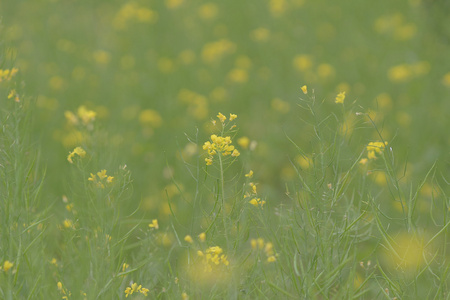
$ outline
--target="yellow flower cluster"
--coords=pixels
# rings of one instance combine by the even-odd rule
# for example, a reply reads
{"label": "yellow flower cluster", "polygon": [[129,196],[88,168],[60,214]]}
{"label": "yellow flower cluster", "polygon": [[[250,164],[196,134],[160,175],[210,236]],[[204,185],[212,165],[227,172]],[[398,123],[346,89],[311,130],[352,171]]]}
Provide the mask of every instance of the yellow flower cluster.
{"label": "yellow flower cluster", "polygon": [[[262,198],[258,197],[257,188],[256,184],[252,182],[250,182],[249,185],[251,189],[250,188],[250,192],[248,192],[244,195],[244,199],[246,198],[250,198],[252,199],[248,202],[251,204],[256,207],[260,206],[262,208],[266,201],[260,199]],[[247,174],[245,174],[245,177],[250,178],[254,177],[253,176],[253,172],[251,169],[250,172]]]}
{"label": "yellow flower cluster", "polygon": [[267,262],[275,262],[276,260],[276,255],[273,249],[273,244],[270,242],[264,242],[264,239],[260,238],[256,239],[251,239],[251,246],[253,250],[263,250],[267,258]]}
{"label": "yellow flower cluster", "polygon": [[113,176],[109,176],[105,173],[108,171],[104,170],[101,170],[95,175],[91,173],[90,174],[90,178],[88,178],[88,180],[94,182],[98,187],[105,188],[105,187],[104,183],[111,184],[113,181],[114,177]]}
{"label": "yellow flower cluster", "polygon": [[[232,141],[230,136],[219,136],[215,134],[210,136],[210,141],[205,142],[203,146],[203,150],[207,150],[209,157],[205,158],[206,165],[212,165],[214,155],[218,154],[222,156],[226,156],[230,155],[234,157],[238,157],[241,153],[232,145]],[[225,121],[228,118],[219,112],[217,116],[221,123],[224,128],[225,126]],[[234,114],[230,114],[229,120],[232,121],[238,117]],[[215,121],[212,122],[215,124]]]}
{"label": "yellow flower cluster", "polygon": [[0,82],[4,81],[8,81],[12,79],[11,78],[17,74],[18,70],[17,68],[14,68],[10,69],[4,69],[6,70],[0,69]]}
{"label": "yellow flower cluster", "polygon": [[386,142],[382,142],[376,141],[378,142],[371,142],[366,146],[367,154],[367,158],[364,158],[360,160],[360,164],[366,165],[369,160],[373,160],[377,159],[377,157],[383,153],[385,148],[388,143]]}
{"label": "yellow flower cluster", "polygon": [[70,152],[67,158],[67,160],[71,163],[73,163],[73,159],[76,154],[82,158],[84,158],[86,154],[86,152],[83,148],[79,147],[77,147],[71,152]]}
{"label": "yellow flower cluster", "polygon": [[227,260],[227,256],[223,254],[223,249],[218,246],[215,246],[207,248],[204,254],[201,250],[197,251],[198,256],[203,258],[203,263],[205,267],[205,271],[210,272],[212,272],[213,268],[213,266],[218,266],[221,264],[227,266],[229,265],[229,261]]}
{"label": "yellow flower cluster", "polygon": [[202,55],[202,60],[207,63],[215,63],[221,60],[226,55],[234,53],[236,49],[236,45],[232,42],[226,39],[222,39],[217,41],[205,44],[202,50],[201,57]]}
{"label": "yellow flower cluster", "polygon": [[20,102],[19,96],[18,95],[15,89],[11,90],[7,97],[9,99],[15,98],[14,99],[15,102]]}
{"label": "yellow flower cluster", "polygon": [[126,296],[127,297],[135,292],[138,292],[144,295],[144,296],[148,296],[149,289],[141,287],[143,286],[141,285],[136,284],[138,283],[133,283],[131,286],[126,288],[124,292],[125,292]]}
{"label": "yellow flower cluster", "polygon": [[94,121],[96,116],[96,112],[89,110],[84,106],[80,106],[77,111],[77,114],[72,113],[74,112],[69,111],[65,111],[64,115],[68,122],[72,125],[77,125],[81,122],[83,125],[87,126],[91,125],[93,121]]}
{"label": "yellow flower cluster", "polygon": [[58,292],[59,290],[62,296],[62,299],[68,300],[71,295],[71,292],[67,290],[67,289],[63,287],[62,283],[59,281],[57,284]]}
{"label": "yellow flower cluster", "polygon": [[126,28],[131,20],[132,21],[142,23],[155,23],[158,19],[158,13],[146,7],[141,6],[134,2],[129,2],[124,4],[118,12],[115,17],[113,21],[113,26],[117,29],[121,30]]}

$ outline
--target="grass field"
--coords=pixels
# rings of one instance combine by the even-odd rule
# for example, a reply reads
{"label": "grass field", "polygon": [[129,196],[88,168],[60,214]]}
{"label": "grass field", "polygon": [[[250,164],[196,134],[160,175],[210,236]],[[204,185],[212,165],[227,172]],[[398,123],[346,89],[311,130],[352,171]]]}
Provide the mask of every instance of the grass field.
{"label": "grass field", "polygon": [[174,0],[148,1],[1,0],[0,6],[0,299],[412,299],[450,299],[450,228],[450,56],[450,4],[440,0],[358,1],[291,0],[227,1]]}

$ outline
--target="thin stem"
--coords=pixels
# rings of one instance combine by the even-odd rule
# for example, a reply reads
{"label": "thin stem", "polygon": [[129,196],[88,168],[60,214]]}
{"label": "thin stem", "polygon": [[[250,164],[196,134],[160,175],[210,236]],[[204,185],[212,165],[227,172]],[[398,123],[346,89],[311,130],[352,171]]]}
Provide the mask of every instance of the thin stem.
{"label": "thin stem", "polygon": [[224,231],[226,242],[228,248],[229,243],[228,239],[226,219],[225,204],[225,194],[224,173],[223,166],[222,157],[221,153],[218,153],[220,172],[220,178],[221,198],[222,221],[223,220]]}

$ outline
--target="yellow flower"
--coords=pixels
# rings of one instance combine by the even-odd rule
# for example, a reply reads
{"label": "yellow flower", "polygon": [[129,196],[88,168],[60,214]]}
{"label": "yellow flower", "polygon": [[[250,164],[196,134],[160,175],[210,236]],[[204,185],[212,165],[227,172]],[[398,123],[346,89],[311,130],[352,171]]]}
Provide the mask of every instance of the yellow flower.
{"label": "yellow flower", "polygon": [[108,184],[109,183],[113,183],[112,182],[114,178],[113,176],[108,176],[106,180]]}
{"label": "yellow flower", "polygon": [[237,118],[237,115],[235,114],[230,113],[230,119],[229,117],[230,121],[232,121]]}
{"label": "yellow flower", "polygon": [[301,88],[302,92],[305,94],[307,94],[307,86],[305,85],[304,84]]}
{"label": "yellow flower", "polygon": [[157,219],[153,219],[151,224],[149,224],[149,227],[152,228],[159,229],[158,221]]}
{"label": "yellow flower", "polygon": [[231,155],[231,156],[236,157],[237,157],[241,154],[240,153],[237,149],[234,149]]}
{"label": "yellow flower", "polygon": [[269,262],[275,262],[276,261],[276,257],[273,255],[267,258],[267,262],[271,263]]}
{"label": "yellow flower", "polygon": [[90,174],[90,178],[89,176],[88,180],[94,182],[96,181],[96,175],[95,175],[91,173]]}
{"label": "yellow flower", "polygon": [[206,238],[206,235],[203,231],[200,235],[199,233],[199,236],[198,236],[201,242],[204,242]]}
{"label": "yellow flower", "polygon": [[186,235],[184,239],[185,241],[191,244],[193,243],[193,240],[191,236],[190,235]]}
{"label": "yellow flower", "polygon": [[336,97],[335,103],[344,103],[345,95],[346,97],[345,92],[346,94],[345,90],[344,92],[339,93]]}
{"label": "yellow flower", "polygon": [[68,155],[67,160],[71,163],[73,163],[73,159],[75,155],[81,156],[79,157],[84,158],[86,154],[86,152],[83,148],[79,147],[77,147]]}
{"label": "yellow flower", "polygon": [[3,264],[3,270],[6,272],[11,268],[13,267],[13,263],[8,260],[5,260]]}
{"label": "yellow flower", "polygon": [[217,116],[217,117],[223,124],[226,120],[226,116],[225,116],[221,113],[219,112]]}
{"label": "yellow flower", "polygon": [[262,209],[263,205],[267,202],[265,201],[261,201],[261,199],[259,198],[253,198],[253,199],[249,201],[249,203],[256,207],[261,206]]}
{"label": "yellow flower", "polygon": [[183,292],[181,296],[182,298],[182,300],[189,300],[189,297],[186,292]]}
{"label": "yellow flower", "polygon": [[98,172],[97,171],[97,175],[100,179],[101,180],[102,180],[107,177],[106,172],[106,170],[104,169],[102,170]]}
{"label": "yellow flower", "polygon": [[245,174],[245,177],[252,178],[254,173],[252,172],[254,171],[250,170],[249,173]]}

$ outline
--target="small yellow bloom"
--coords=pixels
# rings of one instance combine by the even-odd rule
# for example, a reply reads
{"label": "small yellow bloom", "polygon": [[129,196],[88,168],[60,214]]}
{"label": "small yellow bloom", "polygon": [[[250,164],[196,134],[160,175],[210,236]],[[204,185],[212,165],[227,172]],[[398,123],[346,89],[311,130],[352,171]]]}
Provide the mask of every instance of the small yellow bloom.
{"label": "small yellow bloom", "polygon": [[199,236],[198,236],[201,242],[204,242],[206,238],[206,233],[205,232],[201,232],[203,233],[199,234]]}
{"label": "small yellow bloom", "polygon": [[114,178],[113,176],[108,176],[106,181],[108,182],[106,183],[112,183],[112,182]]}
{"label": "small yellow bloom", "polygon": [[6,272],[11,268],[13,267],[13,263],[8,260],[5,260],[3,264],[3,270]]}
{"label": "small yellow bloom", "polygon": [[193,243],[193,240],[191,236],[190,235],[186,235],[184,239],[185,241],[191,244]]}
{"label": "small yellow bloom", "polygon": [[96,181],[96,175],[95,175],[91,173],[90,174],[90,178],[89,176],[88,180],[94,182]]}
{"label": "small yellow bloom", "polygon": [[129,266],[129,264],[125,263],[123,263],[122,268],[122,272],[124,272]]}
{"label": "small yellow bloom", "polygon": [[237,115],[235,114],[230,113],[230,119],[229,117],[230,121],[232,121],[237,118]]}
{"label": "small yellow bloom", "polygon": [[104,169],[102,170],[98,172],[97,171],[97,176],[101,179],[99,180],[104,180],[102,179],[107,178],[106,172],[108,172]]}
{"label": "small yellow bloom", "polygon": [[63,222],[63,226],[66,228],[74,228],[73,222],[69,219],[65,219]]}
{"label": "small yellow bloom", "polygon": [[76,154],[82,158],[84,158],[86,154],[86,152],[83,148],[79,147],[77,147],[71,152],[70,152],[67,158],[67,160],[71,163],[73,163],[73,159]]}
{"label": "small yellow bloom", "polygon": [[364,165],[366,165],[368,161],[368,159],[366,158],[362,158],[359,162],[359,164]]}
{"label": "small yellow bloom", "polygon": [[254,171],[250,170],[249,173],[245,174],[245,177],[250,178],[252,178],[254,173],[252,172]]}
{"label": "small yellow bloom", "polygon": [[307,86],[305,85],[304,84],[301,88],[302,92],[305,94],[307,94]]}
{"label": "small yellow bloom", "polygon": [[225,122],[227,118],[223,114],[219,112],[217,116],[218,119],[223,123]]}
{"label": "small yellow bloom", "polygon": [[206,165],[212,165],[212,161],[213,163],[212,159],[213,158],[205,158]]}
{"label": "small yellow bloom", "polygon": [[272,263],[270,262],[275,262],[276,261],[276,257],[273,255],[267,258],[267,262]]}
{"label": "small yellow bloom", "polygon": [[157,219],[153,219],[151,224],[149,224],[149,227],[152,228],[159,229],[158,221]]}
{"label": "small yellow bloom", "polygon": [[346,97],[345,92],[346,94],[345,90],[344,92],[339,93],[336,97],[335,103],[344,103],[345,95]]}
{"label": "small yellow bloom", "polygon": [[237,157],[241,154],[240,153],[237,149],[234,149],[231,155],[231,156],[236,157]]}
{"label": "small yellow bloom", "polygon": [[189,297],[186,292],[183,292],[181,296],[182,298],[182,300],[189,300]]}

